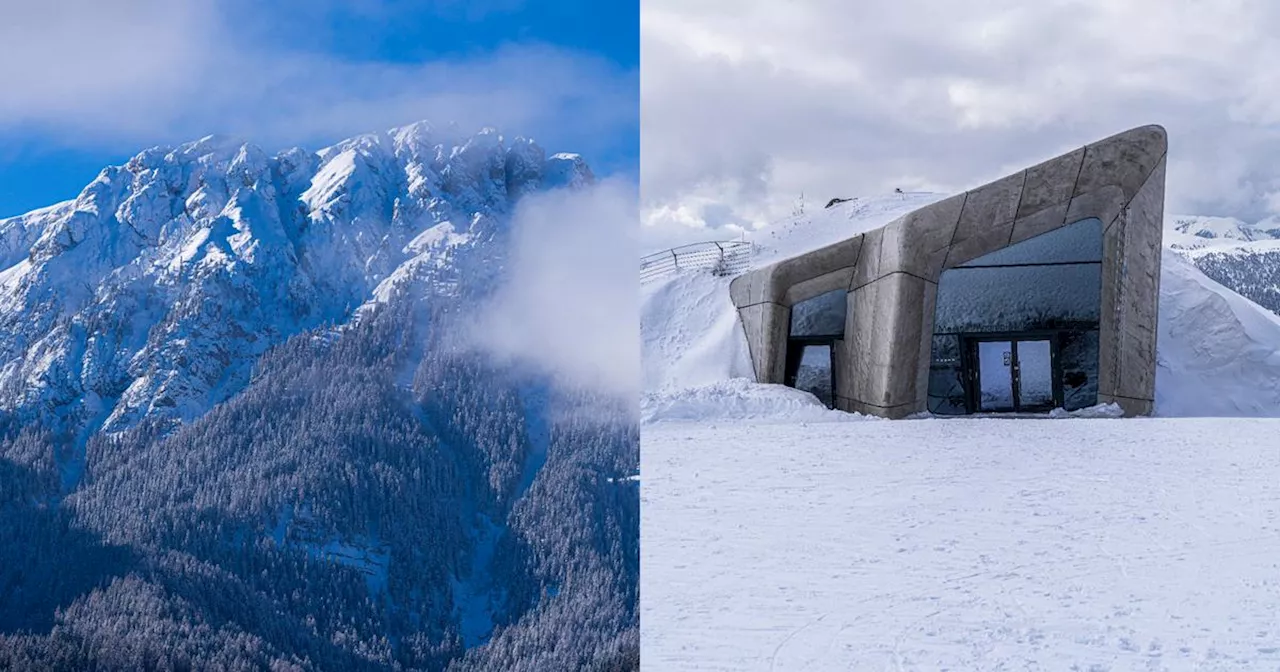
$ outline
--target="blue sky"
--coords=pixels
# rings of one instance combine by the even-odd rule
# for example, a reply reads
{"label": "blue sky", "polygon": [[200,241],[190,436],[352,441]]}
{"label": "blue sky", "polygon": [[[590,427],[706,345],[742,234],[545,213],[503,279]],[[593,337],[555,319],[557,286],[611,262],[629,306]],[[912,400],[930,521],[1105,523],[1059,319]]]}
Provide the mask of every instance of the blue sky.
{"label": "blue sky", "polygon": [[26,53],[24,64],[0,64],[0,158],[0,218],[73,197],[106,165],[121,163],[144,147],[182,142],[211,133],[231,134],[275,151],[295,144],[314,149],[349,135],[426,119],[472,126],[495,125],[510,134],[532,136],[549,151],[582,152],[598,173],[637,176],[639,148],[639,0],[600,3],[587,0],[383,0],[288,0],[270,3],[234,0],[205,3],[171,3],[166,0],[127,0],[121,3],[63,0],[57,3],[21,3],[0,10],[0,39],[10,53]]}

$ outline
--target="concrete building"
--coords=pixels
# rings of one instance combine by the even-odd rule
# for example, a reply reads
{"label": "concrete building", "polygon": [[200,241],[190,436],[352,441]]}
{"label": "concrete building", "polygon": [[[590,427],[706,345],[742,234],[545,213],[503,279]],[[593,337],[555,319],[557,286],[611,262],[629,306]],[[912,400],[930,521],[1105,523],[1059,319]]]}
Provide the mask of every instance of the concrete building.
{"label": "concrete building", "polygon": [[731,285],[758,382],[789,384],[813,390],[836,408],[894,418],[928,410],[940,414],[1041,411],[1061,406],[1069,410],[1115,401],[1129,415],[1148,415],[1153,409],[1163,208],[1167,141],[1163,127],[1145,126],[1121,133],[910,213],[885,226],[739,276]]}

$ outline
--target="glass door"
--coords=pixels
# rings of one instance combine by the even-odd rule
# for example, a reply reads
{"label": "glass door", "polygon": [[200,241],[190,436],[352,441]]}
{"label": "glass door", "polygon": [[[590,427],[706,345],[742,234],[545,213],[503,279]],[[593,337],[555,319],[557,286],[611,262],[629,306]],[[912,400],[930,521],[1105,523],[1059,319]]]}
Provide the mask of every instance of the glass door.
{"label": "glass door", "polygon": [[1015,363],[1014,380],[1016,391],[1017,410],[1035,410],[1048,409],[1054,406],[1052,355],[1052,344],[1050,340],[1020,340],[1014,342],[1013,357]]}
{"label": "glass door", "polygon": [[969,380],[976,381],[972,391],[973,397],[972,412],[1008,412],[1041,411],[1053,408],[1056,402],[1054,379],[1054,340],[1045,337],[1023,338],[1012,336],[1006,340],[972,340],[971,360],[977,367],[976,375],[970,374]]}
{"label": "glass door", "polygon": [[1013,361],[1014,353],[1012,341],[979,341],[977,345],[978,363],[978,412],[1015,411],[1015,399],[1013,383]]}

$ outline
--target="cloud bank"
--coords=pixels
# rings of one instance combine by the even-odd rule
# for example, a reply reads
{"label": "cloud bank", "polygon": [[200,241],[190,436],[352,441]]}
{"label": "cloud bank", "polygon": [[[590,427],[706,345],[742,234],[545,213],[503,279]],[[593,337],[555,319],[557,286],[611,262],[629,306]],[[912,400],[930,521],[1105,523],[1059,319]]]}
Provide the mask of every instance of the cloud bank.
{"label": "cloud bank", "polygon": [[956,192],[1132,126],[1159,122],[1170,132],[1169,210],[1232,215],[1252,220],[1280,212],[1280,107],[1280,72],[1272,66],[1280,52],[1280,6],[1261,0],[1192,3],[1092,0],[1011,1],[877,0],[853,4],[840,0],[698,0],[646,0],[642,5],[642,193],[647,242],[728,237],[789,213],[802,192],[811,207],[828,199],[908,189]]}
{"label": "cloud bank", "polygon": [[477,319],[476,341],[500,360],[521,362],[574,386],[598,390],[632,402],[639,398],[640,382],[638,271],[635,256],[638,203],[634,185],[619,179],[607,179],[582,190],[561,189],[524,197],[513,216],[513,240],[505,282]]}

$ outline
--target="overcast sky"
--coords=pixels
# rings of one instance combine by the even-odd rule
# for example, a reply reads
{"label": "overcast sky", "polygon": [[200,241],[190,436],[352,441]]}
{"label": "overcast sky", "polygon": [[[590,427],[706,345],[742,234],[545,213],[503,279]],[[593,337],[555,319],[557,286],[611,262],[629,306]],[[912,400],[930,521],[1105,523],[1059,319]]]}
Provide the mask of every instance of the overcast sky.
{"label": "overcast sky", "polygon": [[727,237],[789,213],[802,192],[809,207],[819,207],[829,199],[904,190],[960,191],[1133,126],[1159,122],[1170,134],[1167,212],[1232,215],[1253,221],[1280,210],[1280,4],[1261,0],[1042,0],[1037,2],[994,0],[644,0],[641,4],[642,192],[646,247]]}

